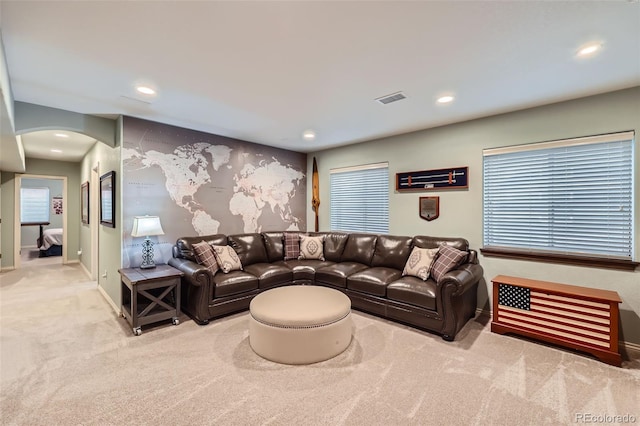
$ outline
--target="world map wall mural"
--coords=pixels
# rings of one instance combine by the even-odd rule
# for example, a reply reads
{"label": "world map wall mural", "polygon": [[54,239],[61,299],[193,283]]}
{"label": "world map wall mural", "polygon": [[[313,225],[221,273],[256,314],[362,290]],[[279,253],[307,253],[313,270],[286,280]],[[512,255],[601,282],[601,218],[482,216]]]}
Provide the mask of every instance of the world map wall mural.
{"label": "world map wall mural", "polygon": [[123,262],[125,266],[137,266],[141,261],[141,239],[130,237],[134,216],[159,215],[165,234],[155,243],[155,263],[165,263],[171,256],[171,247],[179,237],[217,234],[232,234],[282,230],[306,230],[306,154],[266,146],[201,132],[124,116],[121,154],[123,165],[123,229],[124,239]]}

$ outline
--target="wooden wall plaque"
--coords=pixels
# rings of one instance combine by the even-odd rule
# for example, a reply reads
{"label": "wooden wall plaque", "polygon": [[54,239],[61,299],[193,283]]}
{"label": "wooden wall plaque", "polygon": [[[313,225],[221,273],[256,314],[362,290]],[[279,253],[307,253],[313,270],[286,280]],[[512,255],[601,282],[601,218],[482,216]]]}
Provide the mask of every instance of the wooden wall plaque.
{"label": "wooden wall plaque", "polygon": [[419,197],[419,213],[420,217],[428,221],[431,221],[439,217],[439,197]]}

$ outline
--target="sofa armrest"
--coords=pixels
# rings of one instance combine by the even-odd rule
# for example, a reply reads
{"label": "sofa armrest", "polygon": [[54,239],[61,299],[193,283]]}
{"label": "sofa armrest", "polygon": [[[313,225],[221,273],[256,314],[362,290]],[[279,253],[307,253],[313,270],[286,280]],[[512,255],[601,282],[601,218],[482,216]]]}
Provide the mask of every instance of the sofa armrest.
{"label": "sofa armrest", "polygon": [[442,287],[453,284],[456,287],[450,296],[456,296],[465,293],[470,288],[477,284],[483,276],[483,268],[478,264],[472,264],[468,263],[446,273],[438,283],[438,287]]}
{"label": "sofa armrest", "polygon": [[190,260],[179,258],[172,258],[168,260],[168,264],[173,267],[178,269],[184,273],[182,280],[182,296],[181,301],[182,309],[189,315],[199,324],[208,324],[210,316],[208,309],[209,303],[213,298],[215,287],[213,281],[213,275],[209,269]]}
{"label": "sofa armrest", "polygon": [[169,265],[183,272],[185,278],[189,284],[199,287],[212,283],[212,275],[209,269],[202,265],[196,263],[190,260],[179,258],[171,258],[168,262]]}
{"label": "sofa armrest", "polygon": [[437,285],[439,293],[440,308],[444,321],[440,332],[445,340],[453,340],[455,336],[465,324],[469,318],[474,316],[477,303],[477,292],[478,284],[483,276],[483,269],[479,264],[467,263],[445,274]]}

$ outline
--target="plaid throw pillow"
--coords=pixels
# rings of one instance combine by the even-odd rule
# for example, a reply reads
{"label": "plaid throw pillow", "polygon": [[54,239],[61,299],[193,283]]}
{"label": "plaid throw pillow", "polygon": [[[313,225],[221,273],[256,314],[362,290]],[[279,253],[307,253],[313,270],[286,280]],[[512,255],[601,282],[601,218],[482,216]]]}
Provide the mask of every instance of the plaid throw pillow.
{"label": "plaid throw pillow", "polygon": [[438,253],[439,249],[427,249],[416,247],[414,247],[408,260],[407,261],[402,274],[404,276],[408,275],[417,277],[426,281],[430,275],[430,269]]}
{"label": "plaid throw pillow", "polygon": [[208,268],[214,276],[219,269],[212,247],[204,241],[198,242],[200,243],[193,244],[194,255],[198,263]]}
{"label": "plaid throw pillow", "polygon": [[325,260],[323,253],[323,248],[324,236],[313,237],[301,235],[300,238],[300,253],[299,260],[308,259]]}
{"label": "plaid throw pillow", "polygon": [[224,273],[228,273],[235,270],[243,270],[241,262],[237,254],[234,249],[230,246],[220,246],[214,245],[213,248],[215,257],[220,268]]}
{"label": "plaid throw pillow", "polygon": [[298,233],[284,233],[284,260],[289,260],[298,259],[300,252],[300,239]]}
{"label": "plaid throw pillow", "polygon": [[463,262],[467,255],[467,252],[456,249],[445,244],[440,245],[438,255],[431,268],[431,275],[436,282],[439,282],[446,273],[450,271]]}

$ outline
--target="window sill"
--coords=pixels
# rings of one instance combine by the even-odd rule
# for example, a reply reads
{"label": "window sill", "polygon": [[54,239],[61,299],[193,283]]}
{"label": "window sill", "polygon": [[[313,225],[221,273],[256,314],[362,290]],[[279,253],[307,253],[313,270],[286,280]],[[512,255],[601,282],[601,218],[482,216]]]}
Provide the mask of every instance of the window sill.
{"label": "window sill", "polygon": [[636,262],[627,260],[565,254],[554,253],[550,252],[538,252],[523,250],[502,248],[490,247],[484,247],[479,250],[486,257],[496,257],[523,260],[536,261],[592,267],[622,270],[633,271],[640,265],[640,262]]}

